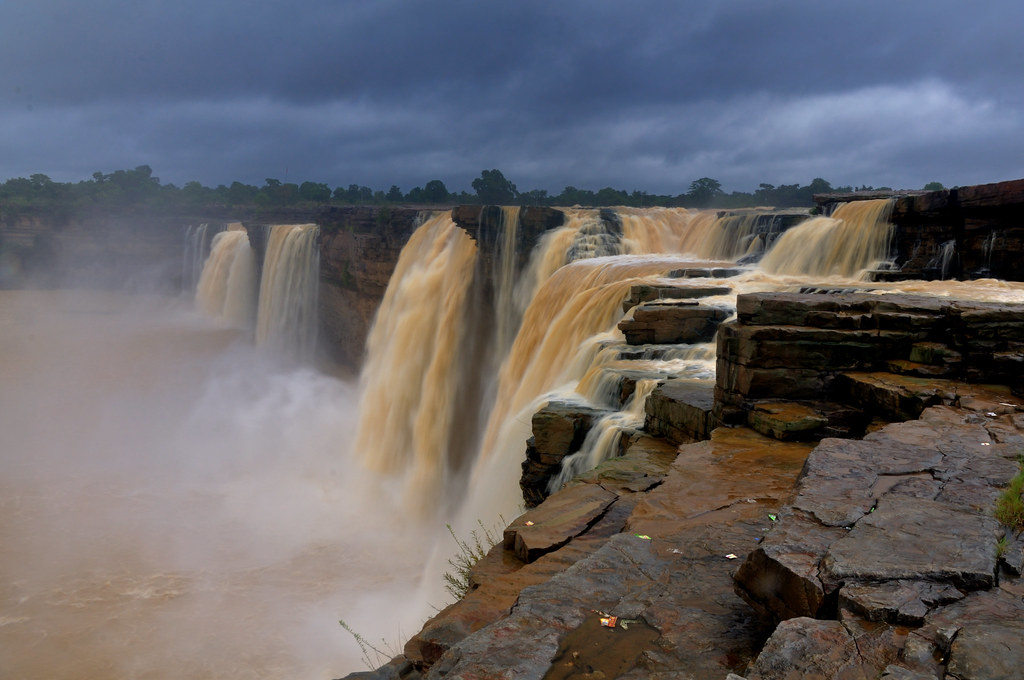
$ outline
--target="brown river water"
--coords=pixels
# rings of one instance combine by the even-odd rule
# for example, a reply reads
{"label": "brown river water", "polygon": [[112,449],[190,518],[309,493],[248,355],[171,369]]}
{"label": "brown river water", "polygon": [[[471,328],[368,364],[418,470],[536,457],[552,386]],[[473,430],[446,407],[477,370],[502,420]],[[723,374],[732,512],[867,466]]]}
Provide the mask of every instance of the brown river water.
{"label": "brown river water", "polygon": [[356,398],[354,386],[314,371],[281,366],[230,329],[218,328],[174,300],[109,293],[0,290],[0,679],[329,678],[366,667],[352,638],[337,624],[340,618],[378,645],[408,633],[399,627],[417,628],[427,613],[406,605],[416,587],[425,546],[414,520],[398,515],[390,493],[349,459]]}

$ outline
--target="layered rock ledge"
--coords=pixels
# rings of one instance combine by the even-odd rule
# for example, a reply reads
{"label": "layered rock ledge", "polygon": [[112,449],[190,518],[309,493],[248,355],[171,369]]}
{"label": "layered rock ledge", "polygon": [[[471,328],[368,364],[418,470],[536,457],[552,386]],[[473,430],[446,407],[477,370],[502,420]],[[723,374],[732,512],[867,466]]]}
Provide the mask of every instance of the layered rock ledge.
{"label": "layered rock ledge", "polygon": [[[713,400],[708,387],[666,378],[646,401],[645,431],[626,436],[622,455],[581,476],[510,524],[501,543],[472,569],[470,593],[429,621],[390,665],[352,677],[399,678],[484,677],[515,678],[611,677],[634,678],[978,678],[1015,677],[1024,662],[1024,581],[1024,538],[998,524],[991,513],[996,497],[1020,467],[1016,458],[1024,452],[1024,411],[1019,368],[1024,312],[1019,306],[963,303],[927,298],[846,294],[760,294],[741,297],[738,317],[719,331],[719,376]],[[534,449],[571,450],[592,415],[551,404],[534,419]],[[741,415],[730,427],[720,414]],[[944,377],[920,377],[933,368]],[[745,372],[758,380],[737,380]]]}

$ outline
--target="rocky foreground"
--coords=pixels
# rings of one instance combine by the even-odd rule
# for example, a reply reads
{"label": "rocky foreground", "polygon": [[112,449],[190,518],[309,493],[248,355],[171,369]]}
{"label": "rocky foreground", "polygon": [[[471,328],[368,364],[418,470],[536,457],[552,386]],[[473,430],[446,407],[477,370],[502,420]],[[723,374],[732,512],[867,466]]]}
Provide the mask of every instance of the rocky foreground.
{"label": "rocky foreground", "polygon": [[[390,665],[351,678],[782,678],[1021,678],[1024,665],[1024,538],[993,518],[995,499],[1019,470],[1024,448],[1024,310],[1017,306],[886,295],[818,293],[740,295],[737,319],[719,328],[716,383],[666,378],[648,399],[645,428],[623,438],[618,456],[548,496],[544,489],[553,464],[573,451],[594,416],[554,404],[537,415],[524,472],[524,489],[539,504],[508,525],[502,542],[472,569],[470,593],[429,621]],[[660,294],[663,324],[700,335],[720,319],[699,309],[688,293]],[[655,313],[634,320],[637,342],[666,342]],[[638,376],[622,371],[623,400]],[[645,291],[634,291],[631,304],[644,304]]]}

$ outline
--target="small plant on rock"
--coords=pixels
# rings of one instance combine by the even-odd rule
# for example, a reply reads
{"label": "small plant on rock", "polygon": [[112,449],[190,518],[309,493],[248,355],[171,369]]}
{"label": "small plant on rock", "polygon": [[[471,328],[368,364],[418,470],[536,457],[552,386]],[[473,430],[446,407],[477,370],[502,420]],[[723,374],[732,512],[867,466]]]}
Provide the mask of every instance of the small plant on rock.
{"label": "small plant on rock", "polygon": [[1022,463],[1020,471],[1011,479],[1008,485],[1000,494],[996,501],[994,515],[1000,523],[1017,531],[1024,530],[1024,463]]}
{"label": "small plant on rock", "polygon": [[470,591],[470,573],[474,565],[487,554],[489,550],[501,540],[501,534],[496,530],[486,528],[481,521],[477,520],[480,530],[472,530],[469,540],[459,539],[451,525],[445,525],[449,533],[457,544],[459,551],[447,561],[452,570],[446,571],[443,575],[447,592],[457,600],[461,599]]}
{"label": "small plant on rock", "polygon": [[361,651],[361,656],[362,660],[367,667],[372,670],[380,667],[387,663],[392,659],[400,654],[400,645],[393,645],[382,639],[381,643],[385,649],[380,649],[355,630],[345,620],[338,620],[341,627],[353,637]]}

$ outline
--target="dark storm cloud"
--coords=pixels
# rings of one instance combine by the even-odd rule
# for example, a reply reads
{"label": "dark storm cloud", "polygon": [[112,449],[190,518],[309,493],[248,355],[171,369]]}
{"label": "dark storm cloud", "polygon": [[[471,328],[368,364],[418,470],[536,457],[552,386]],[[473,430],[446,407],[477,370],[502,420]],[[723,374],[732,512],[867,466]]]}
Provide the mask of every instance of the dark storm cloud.
{"label": "dark storm cloud", "polygon": [[714,176],[729,189],[750,190],[759,182],[804,183],[819,175],[837,184],[873,183],[915,187],[932,180],[955,184],[1024,177],[1024,51],[1017,35],[1024,11],[1014,3],[965,5],[961,2],[837,3],[738,1],[714,3],[640,2],[413,2],[318,0],[302,3],[3,0],[0,11],[0,178],[42,172],[66,181],[147,162],[165,182],[260,183],[267,177],[412,188],[436,177],[461,190],[484,168],[498,167],[521,188],[604,187],[681,193],[695,177]]}

